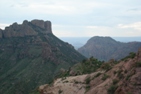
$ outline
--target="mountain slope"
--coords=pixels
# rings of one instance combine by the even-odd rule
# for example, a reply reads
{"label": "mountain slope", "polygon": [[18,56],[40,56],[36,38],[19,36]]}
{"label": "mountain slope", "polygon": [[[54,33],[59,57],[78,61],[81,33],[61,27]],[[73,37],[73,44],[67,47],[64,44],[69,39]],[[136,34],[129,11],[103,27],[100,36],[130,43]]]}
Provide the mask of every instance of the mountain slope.
{"label": "mountain slope", "polygon": [[0,30],[0,94],[28,94],[34,89],[41,84],[50,82],[53,77],[59,72],[61,68],[67,69],[80,61],[85,58],[85,57],[80,54],[76,51],[74,49],[70,44],[64,42],[59,39],[54,35],[53,34],[51,28],[51,22],[49,21],[37,20],[30,21],[32,22],[25,21],[20,25],[16,23],[13,24],[8,27],[5,28],[5,30]]}
{"label": "mountain slope", "polygon": [[89,74],[85,74],[81,75],[64,77],[56,79],[52,85],[50,85],[46,84],[39,87],[39,90],[40,94],[141,94],[141,54],[141,48],[140,48],[137,54],[126,56],[129,58],[126,58],[123,60],[116,62],[112,60],[106,63],[103,63],[100,67],[96,72],[92,72]]}
{"label": "mountain slope", "polygon": [[141,46],[141,42],[134,42],[124,43],[116,41],[113,39],[109,37],[102,37],[97,36],[93,37],[90,39],[88,41],[84,46],[78,49],[78,51],[82,54],[87,57],[91,57],[92,56],[100,60],[109,61],[107,60],[114,58],[112,59],[116,59],[118,60],[126,56],[131,52],[137,52],[137,50],[135,49],[137,49]]}

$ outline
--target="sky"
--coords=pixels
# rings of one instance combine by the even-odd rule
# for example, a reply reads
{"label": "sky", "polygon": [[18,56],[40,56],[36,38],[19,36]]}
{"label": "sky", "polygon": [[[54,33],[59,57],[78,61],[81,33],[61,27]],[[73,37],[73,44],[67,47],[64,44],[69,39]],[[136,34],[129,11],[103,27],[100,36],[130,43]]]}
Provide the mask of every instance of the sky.
{"label": "sky", "polygon": [[45,21],[49,20],[50,21],[52,22],[52,30],[54,34],[55,35],[59,37],[83,37],[102,36],[123,37],[132,37],[141,36],[141,0],[1,0],[0,3],[0,28],[3,29],[7,26],[8,26],[13,23],[16,22],[20,24],[25,20],[32,21],[30,20],[37,19],[41,19]]}

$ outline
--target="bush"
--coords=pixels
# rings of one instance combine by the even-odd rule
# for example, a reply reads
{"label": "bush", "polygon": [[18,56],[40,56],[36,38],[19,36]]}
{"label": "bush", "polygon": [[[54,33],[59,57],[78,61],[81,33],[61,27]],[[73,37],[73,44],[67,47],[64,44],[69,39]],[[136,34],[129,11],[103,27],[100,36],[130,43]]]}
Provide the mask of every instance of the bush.
{"label": "bush", "polygon": [[90,89],[90,85],[88,85],[85,87],[86,91],[86,92]]}
{"label": "bush", "polygon": [[136,55],[136,53],[132,52],[130,52],[129,55],[122,59],[120,60],[125,61],[127,61],[128,58],[134,58]]}
{"label": "bush", "polygon": [[109,71],[112,67],[112,65],[111,67],[109,63],[105,63],[100,67],[103,69],[107,71]]}
{"label": "bush", "polygon": [[60,94],[64,91],[60,90],[59,89],[58,94]]}
{"label": "bush", "polygon": [[98,73],[94,76],[97,77],[101,75],[101,73]]}
{"label": "bush", "polygon": [[117,75],[119,78],[123,78],[125,76],[121,73],[124,71],[120,69],[120,70],[117,71]]}
{"label": "bush", "polygon": [[141,61],[136,63],[136,67],[141,67]]}
{"label": "bush", "polygon": [[102,80],[106,80],[109,76],[109,75],[104,74],[102,78]]}
{"label": "bush", "polygon": [[114,93],[118,87],[117,85],[111,85],[109,89],[108,90],[108,94],[114,94]]}
{"label": "bush", "polygon": [[114,79],[113,80],[113,85],[116,85],[119,81],[120,80]]}
{"label": "bush", "polygon": [[89,84],[91,80],[90,77],[87,77],[85,80],[86,84]]}

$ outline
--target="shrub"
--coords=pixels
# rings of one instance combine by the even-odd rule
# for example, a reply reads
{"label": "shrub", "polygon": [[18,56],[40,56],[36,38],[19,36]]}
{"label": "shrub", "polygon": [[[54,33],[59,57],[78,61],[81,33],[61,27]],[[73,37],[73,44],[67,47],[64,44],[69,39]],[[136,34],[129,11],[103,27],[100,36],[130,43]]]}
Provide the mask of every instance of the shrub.
{"label": "shrub", "polygon": [[59,89],[58,94],[60,94],[64,91],[60,90]]}
{"label": "shrub", "polygon": [[108,90],[108,94],[114,94],[114,93],[118,87],[117,85],[111,85],[109,89]]}
{"label": "shrub", "polygon": [[116,85],[119,81],[120,80],[114,79],[113,80],[113,85]]}
{"label": "shrub", "polygon": [[109,75],[104,74],[102,78],[102,80],[106,80],[109,76]]}
{"label": "shrub", "polygon": [[122,70],[121,69],[117,71],[117,75],[119,78],[123,78]]}
{"label": "shrub", "polygon": [[124,78],[124,75],[122,73],[117,76],[121,79]]}
{"label": "shrub", "polygon": [[85,80],[86,84],[89,84],[91,80],[90,77],[87,77]]}
{"label": "shrub", "polygon": [[101,75],[101,73],[98,73],[94,76],[97,77]]}
{"label": "shrub", "polygon": [[141,61],[136,63],[136,67],[141,67]]}
{"label": "shrub", "polygon": [[117,72],[118,71],[114,71],[114,76]]}
{"label": "shrub", "polygon": [[90,85],[86,85],[85,88],[86,89],[85,93],[90,89]]}
{"label": "shrub", "polygon": [[105,63],[100,67],[102,68],[107,71],[108,71],[112,68],[109,63]]}

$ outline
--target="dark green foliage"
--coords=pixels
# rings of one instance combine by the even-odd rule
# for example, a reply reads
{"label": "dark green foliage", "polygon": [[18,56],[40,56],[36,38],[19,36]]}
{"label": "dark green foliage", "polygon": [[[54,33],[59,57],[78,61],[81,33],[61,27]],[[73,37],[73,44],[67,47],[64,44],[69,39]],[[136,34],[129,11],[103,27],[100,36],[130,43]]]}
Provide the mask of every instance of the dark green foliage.
{"label": "dark green foliage", "polygon": [[91,58],[86,60],[86,59],[82,61],[82,62],[78,64],[73,67],[72,66],[72,70],[78,75],[85,74],[89,73],[87,74],[94,72],[99,68],[100,68],[101,64],[103,64],[103,62],[96,59],[92,57]]}
{"label": "dark green foliage", "polygon": [[109,79],[109,75],[105,74],[104,74],[102,78],[103,81],[107,79],[108,77]]}
{"label": "dark green foliage", "polygon": [[126,80],[129,80],[132,75],[127,75]]}
{"label": "dark green foliage", "polygon": [[60,94],[64,91],[60,90],[59,89],[58,94]]}
{"label": "dark green foliage", "polygon": [[111,63],[103,63],[101,67],[103,69],[107,71],[108,71],[113,67],[109,64]]}
{"label": "dark green foliage", "polygon": [[141,67],[141,60],[140,62],[136,62],[136,67]]}
{"label": "dark green foliage", "polygon": [[120,69],[120,70],[117,71],[117,75],[120,79],[124,78],[124,76],[122,72],[124,71]]}
{"label": "dark green foliage", "polygon": [[86,92],[89,91],[90,87],[91,89],[90,85],[86,85],[85,90],[86,88]]}
{"label": "dark green foliage", "polygon": [[101,73],[98,73],[94,76],[97,77],[101,75]]}
{"label": "dark green foliage", "polygon": [[111,85],[107,92],[109,93],[107,94],[114,94],[114,93],[118,87],[117,85]]}
{"label": "dark green foliage", "polygon": [[116,85],[119,81],[120,80],[114,79],[113,80],[113,85]]}
{"label": "dark green foliage", "polygon": [[114,71],[114,76],[117,72],[118,71]]}
{"label": "dark green foliage", "polygon": [[91,80],[90,76],[89,78],[88,76],[85,80],[86,84],[89,84]]}
{"label": "dark green foliage", "polygon": [[39,89],[36,89],[30,92],[32,93],[29,94],[39,94],[41,93],[37,90]]}
{"label": "dark green foliage", "polygon": [[130,58],[133,59],[136,55],[136,53],[132,52],[130,52],[129,55],[122,59],[120,60],[124,61],[128,61],[126,60]]}
{"label": "dark green foliage", "polygon": [[128,94],[132,94],[134,93],[128,92],[126,93]]}

